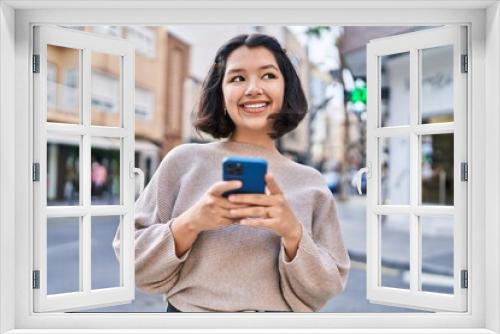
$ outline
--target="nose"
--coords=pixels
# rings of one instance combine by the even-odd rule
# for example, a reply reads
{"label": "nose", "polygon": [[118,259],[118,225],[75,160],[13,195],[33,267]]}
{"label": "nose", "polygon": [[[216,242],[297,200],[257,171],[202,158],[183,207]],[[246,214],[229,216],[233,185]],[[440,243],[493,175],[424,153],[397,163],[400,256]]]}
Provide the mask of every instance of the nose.
{"label": "nose", "polygon": [[256,95],[263,94],[263,91],[259,84],[257,79],[250,79],[246,82],[248,82],[248,85],[245,92],[245,95]]}

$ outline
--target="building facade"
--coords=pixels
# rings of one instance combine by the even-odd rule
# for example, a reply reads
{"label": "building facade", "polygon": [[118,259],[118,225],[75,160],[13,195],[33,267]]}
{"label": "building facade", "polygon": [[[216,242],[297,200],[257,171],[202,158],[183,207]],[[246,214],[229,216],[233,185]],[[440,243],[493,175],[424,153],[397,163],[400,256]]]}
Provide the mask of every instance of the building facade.
{"label": "building facade", "polygon": [[[135,165],[144,171],[146,184],[156,169],[162,157],[174,146],[182,141],[182,122],[184,103],[184,84],[188,72],[190,47],[161,27],[152,27],[130,26],[125,27],[109,26],[95,26],[91,27],[71,27],[90,33],[103,34],[126,39],[133,43],[136,49],[135,62]],[[48,122],[80,123],[79,98],[80,82],[79,53],[75,50],[50,45],[48,52]],[[121,121],[120,100],[121,63],[119,58],[113,55],[94,53],[92,57],[91,84],[92,95],[91,112],[91,124],[102,126],[119,126]],[[58,136],[48,133],[48,202],[72,201],[78,192],[77,183],[73,180],[79,176],[79,138],[68,138],[64,136]],[[92,195],[107,203],[116,203],[119,199],[119,171],[117,167],[120,156],[121,141],[104,138],[92,138]]]}

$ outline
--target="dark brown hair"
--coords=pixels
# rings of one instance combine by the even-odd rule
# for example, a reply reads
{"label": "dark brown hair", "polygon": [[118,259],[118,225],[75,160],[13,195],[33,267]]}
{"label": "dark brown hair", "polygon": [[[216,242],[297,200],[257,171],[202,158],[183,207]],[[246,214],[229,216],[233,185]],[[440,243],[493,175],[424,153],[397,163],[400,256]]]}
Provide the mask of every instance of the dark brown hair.
{"label": "dark brown hair", "polygon": [[263,47],[272,52],[283,76],[285,88],[282,109],[278,113],[269,115],[267,119],[274,119],[272,130],[269,134],[271,138],[276,139],[295,129],[307,113],[307,101],[299,78],[291,62],[277,40],[273,37],[263,34],[254,33],[239,35],[233,38],[220,47],[216,54],[214,63],[211,67],[203,84],[197,111],[197,116],[193,126],[197,129],[210,134],[215,138],[226,138],[235,130],[235,125],[229,116],[224,113],[224,99],[222,89],[222,85],[228,58],[233,51],[242,46],[250,48]]}

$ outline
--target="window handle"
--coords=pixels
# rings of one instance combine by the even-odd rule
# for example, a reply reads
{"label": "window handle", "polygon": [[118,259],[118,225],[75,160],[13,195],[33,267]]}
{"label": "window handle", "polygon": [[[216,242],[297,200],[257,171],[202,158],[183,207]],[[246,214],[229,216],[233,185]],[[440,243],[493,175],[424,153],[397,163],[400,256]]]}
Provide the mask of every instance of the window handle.
{"label": "window handle", "polygon": [[357,188],[357,190],[360,195],[362,194],[361,186],[362,182],[362,176],[365,172],[366,173],[368,178],[369,174],[369,165],[368,167],[364,167],[358,170],[352,178],[351,182],[352,186]]}
{"label": "window handle", "polygon": [[140,195],[144,189],[145,178],[144,173],[140,168],[135,168],[133,162],[130,162],[130,178],[135,180],[136,176],[136,174],[139,178],[139,190],[138,194]]}

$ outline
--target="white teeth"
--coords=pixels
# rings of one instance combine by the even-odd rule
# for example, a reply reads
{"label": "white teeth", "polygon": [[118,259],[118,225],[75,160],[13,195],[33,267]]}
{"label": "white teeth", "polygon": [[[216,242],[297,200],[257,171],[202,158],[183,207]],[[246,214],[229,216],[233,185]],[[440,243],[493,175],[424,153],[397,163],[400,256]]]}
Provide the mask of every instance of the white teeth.
{"label": "white teeth", "polygon": [[257,104],[247,104],[249,105],[245,104],[244,107],[247,108],[259,108],[264,107],[267,105],[264,103],[261,103]]}

